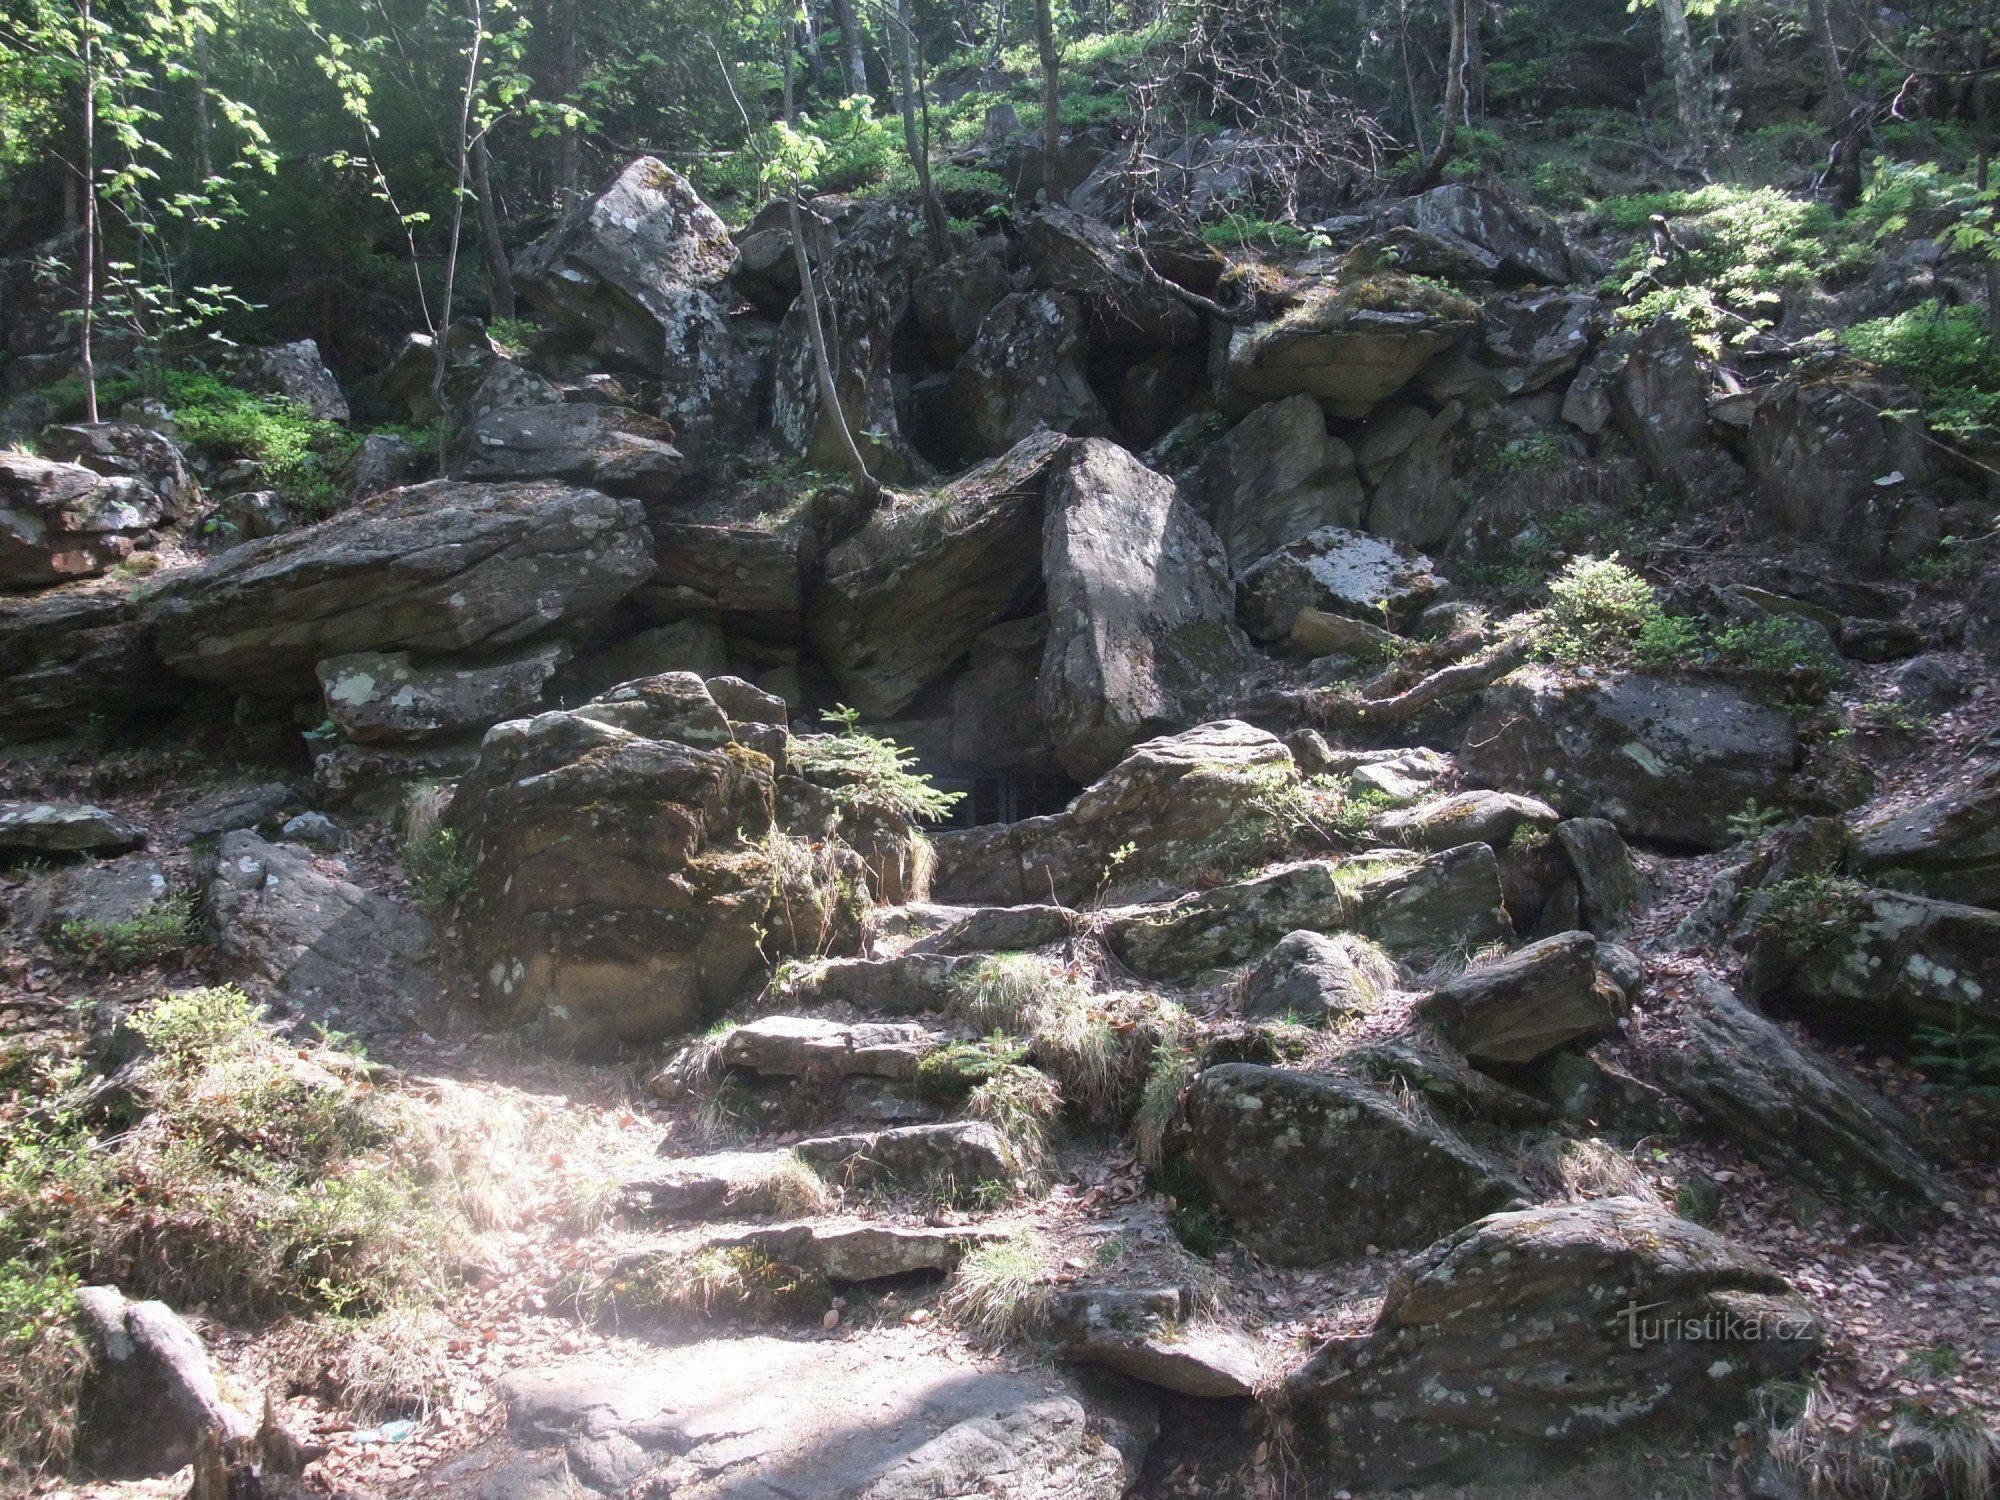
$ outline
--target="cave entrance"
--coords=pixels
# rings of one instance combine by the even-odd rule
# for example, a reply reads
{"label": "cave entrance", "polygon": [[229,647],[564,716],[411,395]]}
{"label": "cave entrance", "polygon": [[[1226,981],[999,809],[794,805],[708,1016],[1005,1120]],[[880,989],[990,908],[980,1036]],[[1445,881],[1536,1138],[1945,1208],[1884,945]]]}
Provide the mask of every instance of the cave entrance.
{"label": "cave entrance", "polygon": [[926,826],[940,830],[1010,823],[1033,817],[1061,812],[1082,788],[1061,772],[1029,771],[982,771],[955,767],[930,773],[933,784],[941,790],[964,794],[949,816]]}

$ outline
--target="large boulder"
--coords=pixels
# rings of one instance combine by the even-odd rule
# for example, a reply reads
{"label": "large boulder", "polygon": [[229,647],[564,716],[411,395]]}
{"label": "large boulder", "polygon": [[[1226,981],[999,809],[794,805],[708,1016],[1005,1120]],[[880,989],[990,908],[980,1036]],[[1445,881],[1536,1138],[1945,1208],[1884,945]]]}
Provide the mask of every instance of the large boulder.
{"label": "large boulder", "polygon": [[122,815],[94,805],[81,803],[0,800],[0,853],[41,855],[54,854],[118,854],[141,848],[146,842],[145,832]]}
{"label": "large boulder", "polygon": [[351,880],[344,864],[296,844],[269,843],[247,828],[223,834],[206,900],[217,956],[226,971],[271,1002],[280,1015],[357,1034],[389,1033],[417,1028],[443,993],[434,968],[437,940],[431,923],[420,914]]}
{"label": "large boulder", "polygon": [[1245,625],[1254,637],[1274,641],[1290,635],[1303,610],[1312,610],[1393,627],[1399,626],[1433,600],[1445,586],[1429,559],[1405,543],[1329,524],[1281,547],[1247,570],[1239,581]]}
{"label": "large boulder", "polygon": [[177,689],[159,668],[145,611],[127,594],[101,589],[63,589],[15,600],[0,600],[0,740],[80,733],[94,714],[119,715],[172,702]]}
{"label": "large boulder", "polygon": [[185,1322],[161,1301],[129,1301],[115,1287],[96,1285],[77,1289],[77,1324],[89,1362],[77,1398],[77,1456],[88,1470],[106,1479],[147,1479],[168,1477],[195,1459],[206,1442],[232,1447],[252,1438],[256,1425],[222,1396],[202,1341]]}
{"label": "large boulder", "polygon": [[1205,1069],[1191,1085],[1184,1103],[1188,1130],[1183,1165],[1251,1249],[1276,1265],[1308,1265],[1383,1248],[1406,1249],[1424,1245],[1470,1221],[1527,1199],[1527,1190],[1445,1128],[1403,1107],[1371,1083],[1237,1062]]}
{"label": "large boulder", "polygon": [[686,467],[680,451],[673,446],[674,430],[666,421],[615,405],[558,403],[491,410],[475,420],[463,439],[464,456],[454,467],[454,478],[479,481],[551,479],[645,500],[661,499],[670,492]]}
{"label": "large boulder", "polygon": [[1517,1480],[1577,1461],[1615,1438],[1673,1437],[1757,1420],[1756,1387],[1798,1371],[1817,1355],[1824,1333],[1812,1311],[1768,1265],[1708,1232],[1634,1198],[1616,1198],[1503,1213],[1470,1225],[1413,1258],[1396,1276],[1368,1337],[1331,1342],[1292,1377],[1288,1394],[1313,1415],[1332,1476],[1356,1488]]}
{"label": "large boulder", "polygon": [[516,255],[512,268],[515,285],[552,326],[608,360],[660,377],[661,412],[682,438],[738,431],[754,420],[755,361],[728,319],[723,286],[736,254],[725,226],[684,178],[655,158],[640,156],[598,195],[572,207],[551,231]]}
{"label": "large boulder", "polygon": [[[1401,421],[1395,426],[1411,435],[1387,465],[1371,496],[1367,516],[1367,531],[1417,547],[1438,547],[1453,539],[1465,507],[1456,484],[1458,433],[1465,414],[1464,404],[1451,400],[1419,424]],[[1385,427],[1387,433],[1400,437],[1401,433]]]}
{"label": "large boulder", "polygon": [[1436,187],[1395,204],[1385,216],[1390,222],[1403,223],[1448,242],[1471,246],[1493,266],[1492,274],[1501,279],[1557,284],[1570,280],[1567,238],[1558,223],[1538,210],[1511,202],[1494,190],[1456,182]]}
{"label": "large boulder", "polygon": [[437,481],[380,495],[313,528],[247,544],[168,581],[152,608],[161,658],[187,677],[244,688],[309,688],[316,661],[366,650],[461,651],[504,647],[563,623],[602,615],[653,571],[652,545],[640,503],[549,482],[491,485]]}
{"label": "large boulder", "polygon": [[1054,750],[1036,704],[1036,683],[1049,632],[1048,618],[1040,615],[997,625],[977,636],[970,647],[966,669],[952,684],[951,759],[965,765],[997,770],[1050,771],[1056,766]]}
{"label": "large boulder", "polygon": [[1233,622],[1234,603],[1220,544],[1211,529],[1178,499],[1175,485],[1112,443],[1092,439],[1076,444],[1050,490],[1041,556],[1051,628],[1038,689],[1038,703],[1062,765],[1080,781],[1089,781],[1115,764],[1133,743],[1204,720],[1225,695],[1241,686],[1253,665],[1250,649]]}
{"label": "large boulder", "polygon": [[1365,290],[1317,288],[1281,319],[1236,330],[1229,343],[1222,383],[1224,409],[1246,410],[1259,403],[1302,393],[1315,397],[1335,418],[1362,418],[1413,378],[1425,363],[1477,324],[1477,306],[1454,293],[1385,276],[1368,282]]}
{"label": "large boulder", "polygon": [[[1489,688],[1480,711],[1467,727],[1459,755],[1460,773],[1473,782],[1530,793],[1568,816],[1602,816],[1630,836],[1682,847],[1719,848],[1734,840],[1726,820],[1753,797],[1762,805],[1783,805],[1802,755],[1795,727],[1786,715],[1726,687],[1623,673],[1579,677],[1546,667],[1525,667]],[[1698,799],[1687,795],[1690,785],[1702,788]]]}
{"label": "large boulder", "polygon": [[1056,206],[1033,217],[1025,228],[1024,249],[1038,284],[1076,297],[1084,308],[1091,343],[1141,351],[1199,342],[1205,331],[1204,321],[1160,278],[1149,273],[1141,253],[1108,225]]}
{"label": "large boulder", "polygon": [[1477,338],[1465,341],[1426,365],[1419,382],[1436,401],[1467,400],[1479,403],[1508,399],[1542,390],[1577,368],[1589,349],[1592,325],[1602,316],[1602,304],[1594,294],[1533,290],[1495,297],[1483,303],[1484,322]]}
{"label": "large boulder", "polygon": [[[1882,415],[1887,410],[1909,410],[1920,403],[1908,388],[1882,381],[1861,382],[1785,381],[1760,393],[1748,425],[1747,468],[1753,487],[1755,520],[1767,535],[1807,538],[1839,546],[1858,562],[1871,567],[1908,557],[1935,538],[1914,512],[1939,470],[1920,424]],[[1902,533],[1914,521],[1919,528],[1905,540]]]}
{"label": "large boulder", "polygon": [[1082,365],[1087,352],[1080,313],[1073,298],[1039,291],[1008,294],[984,317],[975,340],[953,368],[943,393],[946,445],[964,462],[998,455],[1043,428],[1074,436],[1101,434],[1109,429],[1109,417],[1087,378]]}
{"label": "large boulder", "polygon": [[1832,1058],[1800,1042],[1743,1003],[1729,988],[1709,975],[1697,975],[1690,983],[1678,1012],[1673,1042],[1657,1048],[1651,1070],[1664,1087],[1692,1107],[1702,1122],[1774,1171],[1805,1176],[1838,1193],[1908,1205],[1943,1200],[1945,1187],[1919,1147],[1914,1124],[1896,1108],[1843,1071]]}
{"label": "large boulder", "polygon": [[1303,930],[1288,934],[1246,974],[1242,992],[1242,1011],[1249,1016],[1335,1022],[1365,1014],[1396,988],[1397,977],[1393,963],[1371,943],[1350,934],[1331,936]]}
{"label": "large boulder", "polygon": [[1858,827],[1849,859],[1850,868],[1870,883],[1957,902],[2000,908],[2000,757],[1966,765],[1942,787],[1915,804],[1867,820]]}
{"label": "large boulder", "polygon": [[1360,523],[1364,499],[1351,448],[1328,433],[1323,412],[1310,396],[1298,395],[1262,406],[1238,423],[1202,460],[1200,475],[1202,501],[1227,553],[1232,569],[1239,573],[1276,550],[1325,526],[1352,528]]}
{"label": "large boulder", "polygon": [[1588,933],[1571,932],[1533,943],[1497,960],[1475,965],[1440,986],[1418,1009],[1457,1050],[1476,1062],[1526,1063],[1555,1048],[1613,1030],[1626,1008],[1625,995],[1598,969],[1597,940]]}
{"label": "large boulder", "polygon": [[144,483],[159,496],[170,519],[185,519],[202,501],[201,487],[181,450],[170,438],[132,421],[49,425],[40,435],[37,446],[41,457],[79,465],[109,477],[128,477]]}
{"label": "large boulder", "polygon": [[236,377],[248,388],[290,401],[312,418],[343,423],[349,420],[349,404],[314,339],[303,339],[290,343],[247,350],[236,359]]}
{"label": "large boulder", "polygon": [[329,717],[343,736],[358,743],[432,740],[484,729],[501,720],[530,713],[540,706],[549,679],[570,653],[562,643],[542,643],[490,660],[415,661],[408,652],[365,652],[324,659],[316,667]]}
{"label": "large boulder", "polygon": [[1006,455],[974,469],[934,495],[893,501],[876,510],[862,529],[828,553],[822,583],[807,602],[807,634],[846,701],[870,716],[893,715],[946,670],[984,630],[1029,605],[1040,573],[1045,489],[1069,445],[1061,436],[1047,432],[1025,439]]}
{"label": "large boulder", "polygon": [[123,475],[108,477],[79,464],[56,462],[20,452],[0,451],[0,589],[37,588],[97,574],[132,554],[136,541],[167,518],[168,510],[160,495],[142,480]]}
{"label": "large boulder", "polygon": [[515,1022],[539,1021],[553,1043],[588,1050],[669,1036],[713,1014],[763,955],[760,943],[781,951],[794,931],[817,940],[819,924],[787,920],[773,908],[786,898],[771,841],[774,788],[770,758],[739,743],[728,716],[698,677],[678,672],[623,685],[577,709],[502,723],[489,732],[447,815],[472,866],[472,885],[460,912],[467,953],[482,999],[496,1015]]}

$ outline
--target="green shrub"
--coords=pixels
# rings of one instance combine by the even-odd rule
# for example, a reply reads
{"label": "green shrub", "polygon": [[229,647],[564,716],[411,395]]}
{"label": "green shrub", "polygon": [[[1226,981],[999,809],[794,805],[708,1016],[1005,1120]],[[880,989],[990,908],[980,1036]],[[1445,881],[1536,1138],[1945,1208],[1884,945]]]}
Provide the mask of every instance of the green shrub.
{"label": "green shrub", "polygon": [[1202,237],[1211,245],[1225,249],[1257,245],[1288,252],[1302,252],[1312,245],[1313,236],[1294,225],[1231,211],[1202,228]]}
{"label": "green shrub", "polygon": [[914,820],[937,821],[947,816],[964,794],[936,789],[928,776],[913,772],[917,755],[891,740],[862,733],[857,727],[858,712],[844,707],[821,714],[823,719],[840,727],[837,734],[798,736],[789,741],[789,765],[807,779],[829,787],[837,799],[850,805],[872,803]]}
{"label": "green shrub", "polygon": [[39,1268],[20,1260],[0,1266],[0,1477],[17,1479],[66,1464],[74,1450],[76,1401],[86,1363],[86,1353],[74,1327],[76,1278],[65,1270]]}
{"label": "green shrub", "polygon": [[49,944],[55,951],[89,967],[120,971],[172,959],[191,947],[196,937],[196,906],[191,892],[171,892],[133,918],[115,921],[80,919],[65,921],[50,935]]}
{"label": "green shrub", "polygon": [[1923,397],[1925,419],[1931,427],[1954,437],[1987,434],[2000,425],[2000,352],[1986,330],[1982,309],[1971,306],[1946,308],[1933,302],[1889,317],[1856,324],[1840,336],[1841,346],[1856,357],[1892,371],[1909,381]]}
{"label": "green shrub", "polygon": [[330,513],[342,496],[334,474],[358,444],[359,438],[338,423],[311,417],[295,403],[242,390],[211,375],[177,372],[165,375],[163,396],[172,411],[182,444],[193,451],[221,461],[249,459],[261,465],[266,480],[294,509],[311,518]]}
{"label": "green shrub", "polygon": [[1542,659],[1568,666],[1618,663],[1629,659],[1644,631],[1664,614],[1651,585],[1618,561],[1615,553],[1609,558],[1578,557],[1549,586],[1549,603],[1537,614],[1532,628],[1535,651]]}
{"label": "green shrub", "polygon": [[1713,650],[1717,664],[1771,678],[1783,679],[1806,698],[1817,701],[1846,679],[1847,671],[1823,629],[1793,615],[1771,614],[1746,622],[1732,622],[1713,634]]}
{"label": "green shrub", "polygon": [[1003,1033],[997,1032],[982,1041],[953,1041],[925,1055],[918,1064],[915,1081],[916,1090],[921,1097],[944,1103],[957,1102],[1005,1068],[1019,1063],[1026,1057],[1026,1046]]}
{"label": "green shrub", "polygon": [[1934,1076],[1942,1086],[1953,1092],[1985,1102],[2000,1102],[2000,1033],[1989,1026],[1969,1020],[1961,1005],[1955,1008],[1951,1026],[1925,1025],[1917,1026],[1912,1035],[1916,1050],[1910,1059],[1915,1066]]}
{"label": "green shrub", "polygon": [[476,872],[457,830],[449,827],[438,827],[402,845],[401,859],[413,893],[420,904],[436,910],[448,907],[471,888]]}
{"label": "green shrub", "polygon": [[1758,939],[1773,946],[1788,963],[1803,964],[1844,945],[1858,928],[1867,910],[1864,888],[1853,880],[1825,875],[1809,875],[1782,881],[1755,895],[1751,921]]}

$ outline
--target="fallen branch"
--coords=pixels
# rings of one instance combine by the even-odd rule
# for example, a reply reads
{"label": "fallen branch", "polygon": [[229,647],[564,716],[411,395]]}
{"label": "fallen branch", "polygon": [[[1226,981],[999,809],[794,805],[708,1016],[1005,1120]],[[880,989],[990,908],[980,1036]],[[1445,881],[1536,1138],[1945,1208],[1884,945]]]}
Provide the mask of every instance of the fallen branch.
{"label": "fallen branch", "polygon": [[1526,662],[1533,646],[1525,635],[1513,635],[1486,655],[1437,670],[1401,693],[1385,698],[1329,701],[1329,716],[1372,725],[1403,723],[1443,699],[1483,689]]}

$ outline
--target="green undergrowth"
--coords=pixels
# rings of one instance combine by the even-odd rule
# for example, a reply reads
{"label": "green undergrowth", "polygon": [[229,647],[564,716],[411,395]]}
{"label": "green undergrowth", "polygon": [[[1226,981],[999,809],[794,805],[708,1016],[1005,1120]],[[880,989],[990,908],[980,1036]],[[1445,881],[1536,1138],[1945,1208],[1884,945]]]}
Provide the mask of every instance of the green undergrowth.
{"label": "green undergrowth", "polygon": [[49,945],[56,953],[85,967],[121,971],[174,959],[193,946],[197,937],[197,913],[194,897],[189,891],[171,892],[134,917],[120,920],[74,919],[63,922],[49,935]]}
{"label": "green undergrowth", "polygon": [[448,907],[471,888],[477,874],[458,831],[454,828],[437,826],[406,840],[401,849],[401,860],[413,894],[421,905],[436,910]]}
{"label": "green undergrowth", "polygon": [[788,752],[789,765],[802,776],[832,790],[837,800],[850,805],[872,803],[914,820],[936,821],[948,816],[964,794],[937,789],[928,776],[915,771],[916,754],[889,739],[864,733],[857,726],[858,712],[843,707],[821,716],[838,728],[836,733],[793,737]]}
{"label": "green undergrowth", "polygon": [[1981,308],[1966,306],[1947,308],[1933,302],[1889,317],[1859,323],[1840,334],[1841,347],[1854,356],[1907,379],[1922,398],[1924,419],[1930,427],[1950,437],[1991,437],[2000,426],[2000,350],[1987,331]]}

